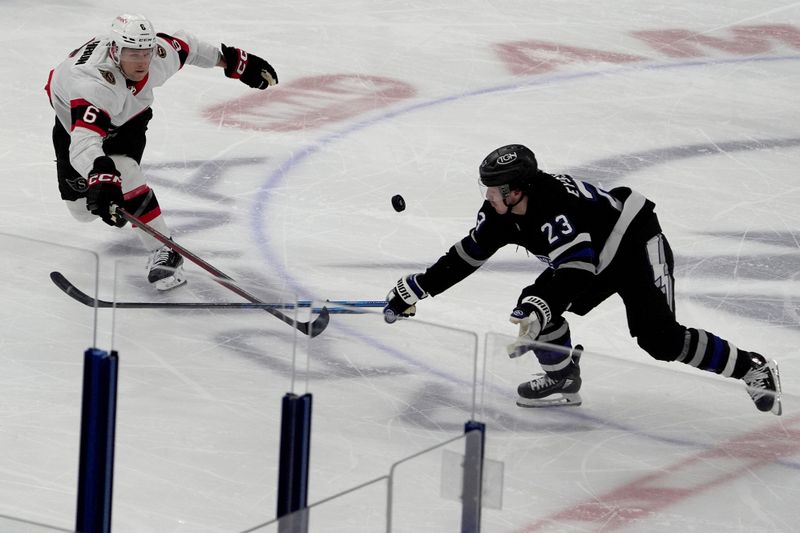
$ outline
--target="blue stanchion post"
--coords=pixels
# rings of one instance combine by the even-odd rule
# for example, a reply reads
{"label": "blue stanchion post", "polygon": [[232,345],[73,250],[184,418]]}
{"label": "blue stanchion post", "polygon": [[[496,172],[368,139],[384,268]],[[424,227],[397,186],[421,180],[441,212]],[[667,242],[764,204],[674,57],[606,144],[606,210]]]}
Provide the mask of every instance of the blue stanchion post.
{"label": "blue stanchion post", "polygon": [[117,390],[118,354],[114,350],[110,353],[94,348],[85,350],[84,357],[80,448],[76,531],[83,533],[109,533],[111,525],[115,426]]}
{"label": "blue stanchion post", "polygon": [[278,530],[299,533],[308,531],[308,517],[306,512],[298,512],[307,508],[311,428],[312,394],[298,396],[288,392],[283,398],[282,411],[277,510],[277,518],[292,514],[292,516],[280,521]]}
{"label": "blue stanchion post", "polygon": [[465,434],[472,432],[479,432],[479,438],[474,434],[466,439],[463,469],[462,502],[462,510],[461,529],[462,533],[476,533],[480,532],[482,497],[482,480],[484,457],[485,435],[486,427],[484,423],[470,420],[465,425]]}

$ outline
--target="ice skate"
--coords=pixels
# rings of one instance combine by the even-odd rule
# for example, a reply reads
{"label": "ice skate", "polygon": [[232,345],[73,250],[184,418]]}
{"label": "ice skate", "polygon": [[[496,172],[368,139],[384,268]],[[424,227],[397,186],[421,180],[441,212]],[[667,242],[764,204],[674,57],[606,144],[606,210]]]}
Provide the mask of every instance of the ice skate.
{"label": "ice skate", "polygon": [[157,290],[164,291],[172,289],[185,284],[186,280],[183,271],[183,257],[165,245],[153,252],[149,259],[147,267],[148,271],[148,280]]}
{"label": "ice skate", "polygon": [[579,362],[583,347],[577,346],[572,355],[572,371],[566,376],[560,379],[555,379],[546,373],[536,374],[533,380],[518,385],[518,394],[517,405],[521,407],[532,407],[577,406],[582,405],[582,399],[579,393],[582,382],[580,375]]}
{"label": "ice skate", "polygon": [[751,360],[752,366],[741,379],[746,383],[748,393],[759,410],[765,412],[771,412],[777,415],[781,415],[782,411],[781,400],[781,387],[778,366],[775,360],[767,360],[759,354],[753,352]]}

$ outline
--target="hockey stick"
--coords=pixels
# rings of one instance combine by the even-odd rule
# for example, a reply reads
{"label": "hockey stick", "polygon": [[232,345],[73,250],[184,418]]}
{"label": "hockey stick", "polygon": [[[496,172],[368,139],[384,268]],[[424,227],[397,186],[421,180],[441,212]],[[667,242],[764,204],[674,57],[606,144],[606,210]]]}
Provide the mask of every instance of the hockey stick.
{"label": "hockey stick", "polygon": [[[312,306],[312,301],[302,300],[297,302],[277,303],[223,302],[139,302],[127,301],[115,302],[94,298],[79,289],[60,272],[56,271],[50,273],[50,277],[54,284],[66,294],[78,302],[90,307],[104,308],[135,309],[261,309],[269,308],[278,309],[308,308]],[[327,307],[329,314],[356,314],[367,313],[357,308],[383,307],[386,303],[382,301],[358,300],[349,301],[345,300],[328,300],[324,303],[345,307]],[[322,308],[313,307],[311,312],[320,313]]]}
{"label": "hockey stick", "polygon": [[[258,304],[263,303],[256,297],[237,285],[232,278],[196,255],[129,213],[122,207],[112,205],[112,209],[130,223],[136,226],[184,257],[214,276],[214,280],[218,283],[252,303]],[[330,317],[327,308],[323,307],[317,317],[312,322],[299,322],[276,309],[270,308],[264,308],[263,310],[295,328],[304,334],[314,337],[322,333],[329,323]]]}

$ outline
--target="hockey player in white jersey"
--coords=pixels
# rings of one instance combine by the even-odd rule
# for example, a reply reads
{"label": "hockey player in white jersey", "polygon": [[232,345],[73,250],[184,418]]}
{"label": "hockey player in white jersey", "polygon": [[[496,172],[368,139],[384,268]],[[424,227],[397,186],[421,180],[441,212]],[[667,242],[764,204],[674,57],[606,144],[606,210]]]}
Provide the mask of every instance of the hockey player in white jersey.
{"label": "hockey player in white jersey", "polygon": [[479,166],[480,180],[487,197],[478,214],[476,226],[425,272],[401,277],[388,295],[384,312],[388,323],[400,316],[414,316],[419,300],[442,293],[477,270],[500,248],[510,243],[523,247],[548,265],[532,284],[523,289],[509,319],[520,327],[517,340],[508,347],[509,356],[516,357],[532,350],[545,373],[519,385],[517,404],[526,407],[581,404],[580,348],[572,349],[570,329],[564,313],[586,314],[614,293],[620,295],[625,306],[630,334],[649,355],[660,361],[677,361],[708,372],[743,381],[758,410],[781,415],[781,390],[777,363],[755,352],[739,349],[727,340],[701,329],[684,326],[675,320],[673,255],[654,210],[656,204],[629,188],[621,187],[607,191],[567,175],[552,175],[540,170],[533,151],[522,145],[506,145],[491,152]]}
{"label": "hockey player in white jersey", "polygon": [[[222,67],[226,76],[261,90],[278,83],[276,72],[266,60],[242,50],[222,44],[220,49],[181,30],[172,34],[156,33],[152,23],[145,16],[124,14],[114,18],[108,35],[93,38],[70,53],[68,58],[51,71],[45,89],[56,114],[53,136],[60,194],[74,217],[81,221],[92,221],[98,217],[111,226],[122,227],[126,221],[114,213],[113,205],[121,206],[166,235],[171,235],[154,192],[148,185],[140,166],[145,145],[147,125],[152,117],[153,89],[162,85],[187,64],[204,68]],[[142,231],[135,231],[150,254],[148,264],[148,281],[161,291],[183,285],[182,257]]]}

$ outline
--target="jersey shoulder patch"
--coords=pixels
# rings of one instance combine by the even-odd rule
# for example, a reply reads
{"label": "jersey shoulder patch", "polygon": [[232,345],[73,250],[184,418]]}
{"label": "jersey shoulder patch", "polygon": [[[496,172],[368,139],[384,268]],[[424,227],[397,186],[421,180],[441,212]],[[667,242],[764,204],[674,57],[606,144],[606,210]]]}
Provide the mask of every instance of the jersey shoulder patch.
{"label": "jersey shoulder patch", "polygon": [[117,81],[115,73],[110,70],[103,68],[98,68],[98,71],[103,80],[107,82],[110,85],[116,85]]}
{"label": "jersey shoulder patch", "polygon": [[[177,53],[181,69],[182,68],[188,57],[190,50],[188,43],[181,39],[165,33],[157,33],[157,37],[161,39]],[[156,54],[159,59],[167,59],[168,51],[159,43],[157,46]]]}

